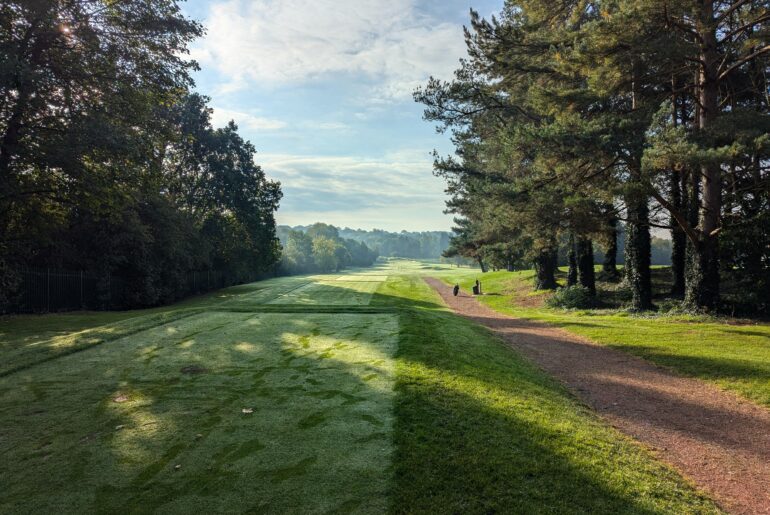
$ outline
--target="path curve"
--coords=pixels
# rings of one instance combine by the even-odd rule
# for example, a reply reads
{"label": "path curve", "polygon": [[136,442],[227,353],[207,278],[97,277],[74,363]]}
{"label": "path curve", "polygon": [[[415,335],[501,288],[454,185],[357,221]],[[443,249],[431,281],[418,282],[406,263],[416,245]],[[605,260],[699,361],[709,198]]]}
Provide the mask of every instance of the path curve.
{"label": "path curve", "polygon": [[653,449],[658,457],[672,465],[718,502],[727,511],[738,514],[770,514],[770,411],[699,380],[682,377],[635,356],[600,345],[560,329],[535,322],[508,317],[491,309],[464,293],[454,298],[450,287],[435,278],[425,278],[426,282],[438,292],[449,307],[459,314],[492,330],[528,358],[567,386],[576,396],[595,410],[613,426]]}

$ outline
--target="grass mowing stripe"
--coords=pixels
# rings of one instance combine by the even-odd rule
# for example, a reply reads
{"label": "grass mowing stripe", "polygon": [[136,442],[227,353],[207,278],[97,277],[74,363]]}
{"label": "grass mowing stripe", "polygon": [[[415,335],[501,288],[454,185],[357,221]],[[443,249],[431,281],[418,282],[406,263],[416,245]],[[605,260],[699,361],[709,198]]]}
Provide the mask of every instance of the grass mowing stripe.
{"label": "grass mowing stripe", "polygon": [[134,335],[147,330],[174,322],[200,313],[202,310],[179,310],[129,318],[123,321],[82,331],[62,337],[55,337],[47,341],[43,340],[34,343],[36,350],[26,353],[17,351],[24,348],[24,343],[17,343],[15,354],[12,349],[5,355],[9,359],[7,368],[0,369],[0,377],[4,377],[27,369],[34,366],[72,354],[91,349],[98,345]]}

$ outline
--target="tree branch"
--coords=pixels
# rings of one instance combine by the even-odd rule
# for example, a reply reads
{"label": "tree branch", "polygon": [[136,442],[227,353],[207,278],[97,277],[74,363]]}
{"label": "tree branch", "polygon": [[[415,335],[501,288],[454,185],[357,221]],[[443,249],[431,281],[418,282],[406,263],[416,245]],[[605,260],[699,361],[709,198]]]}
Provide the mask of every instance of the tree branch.
{"label": "tree branch", "polygon": [[767,46],[762,47],[754,52],[740,59],[725,70],[719,75],[717,80],[721,80],[734,70],[758,56],[770,50],[770,45],[765,45]]}

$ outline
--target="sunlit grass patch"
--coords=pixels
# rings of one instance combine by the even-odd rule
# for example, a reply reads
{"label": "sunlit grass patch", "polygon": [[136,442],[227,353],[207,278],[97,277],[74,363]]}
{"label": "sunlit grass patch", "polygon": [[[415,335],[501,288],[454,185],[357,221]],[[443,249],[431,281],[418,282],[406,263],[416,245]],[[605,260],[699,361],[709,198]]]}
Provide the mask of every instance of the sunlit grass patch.
{"label": "sunlit grass patch", "polygon": [[337,305],[354,306],[365,306],[370,303],[372,295],[377,289],[380,283],[379,281],[345,281],[333,280],[331,281],[321,281],[313,282],[275,297],[269,304],[297,304],[313,306],[333,306]]}

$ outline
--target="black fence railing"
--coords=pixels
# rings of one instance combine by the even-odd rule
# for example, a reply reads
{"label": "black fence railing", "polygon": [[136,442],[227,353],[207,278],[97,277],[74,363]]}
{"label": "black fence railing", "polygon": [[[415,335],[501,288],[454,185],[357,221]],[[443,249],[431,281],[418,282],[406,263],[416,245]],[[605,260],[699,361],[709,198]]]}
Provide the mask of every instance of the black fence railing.
{"label": "black fence railing", "polygon": [[[80,310],[114,310],[138,307],[144,305],[136,299],[137,285],[132,281],[109,274],[99,274],[82,271],[77,272],[53,269],[25,269],[20,272],[20,281],[16,292],[12,297],[10,306],[5,311],[12,313],[39,313]],[[164,300],[171,301],[223,288],[230,285],[259,279],[263,277],[256,275],[252,278],[237,280],[220,271],[193,271],[183,274],[174,281],[173,291],[164,296]]]}

